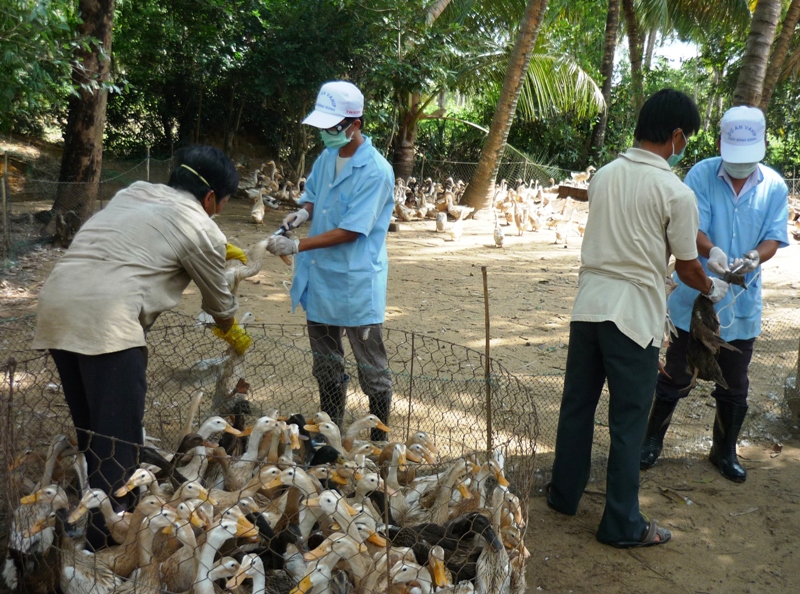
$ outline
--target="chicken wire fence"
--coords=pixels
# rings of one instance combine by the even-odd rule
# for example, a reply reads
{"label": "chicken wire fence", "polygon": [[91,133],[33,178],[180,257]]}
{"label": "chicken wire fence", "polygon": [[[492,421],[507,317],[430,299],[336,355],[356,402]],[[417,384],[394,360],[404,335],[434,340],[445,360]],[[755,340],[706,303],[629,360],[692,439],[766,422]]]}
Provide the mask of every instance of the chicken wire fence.
{"label": "chicken wire fence", "polygon": [[162,160],[148,158],[138,162],[104,160],[101,179],[98,183],[81,183],[59,182],[46,178],[44,172],[34,171],[24,175],[17,175],[13,168],[5,169],[0,185],[3,192],[3,201],[0,210],[0,259],[5,262],[13,262],[38,245],[50,242],[54,233],[58,232],[57,225],[74,226],[73,235],[80,223],[69,214],[63,220],[51,219],[48,212],[58,199],[61,210],[66,213],[79,211],[86,202],[88,196],[94,196],[94,208],[99,209],[119,191],[136,181],[150,181],[154,183],[167,183],[170,174],[172,159]]}
{"label": "chicken wire fence", "polygon": [[[552,178],[557,183],[563,180],[571,180],[570,171],[554,167],[537,164],[527,160],[502,161],[498,171],[497,184],[500,184],[502,180],[506,180],[512,187],[516,185],[517,180],[521,180],[527,184],[537,182],[541,185],[548,187]],[[448,178],[452,178],[456,183],[460,180],[468,184],[477,170],[478,162],[464,162],[420,159],[415,163],[414,176],[419,182],[429,177],[436,182],[443,182]]]}
{"label": "chicken wire fence", "polygon": [[[2,439],[5,522],[10,534],[11,576],[31,592],[45,575],[65,592],[108,591],[123,584],[138,591],[205,591],[214,577],[253,581],[255,591],[266,578],[287,591],[296,585],[305,593],[325,580],[382,593],[393,583],[419,583],[423,589],[469,581],[484,591],[494,591],[492,567],[507,567],[505,579],[524,592],[524,529],[534,473],[538,420],[531,392],[498,363],[473,350],[426,336],[384,329],[393,389],[389,435],[398,445],[361,441],[370,425],[368,399],[358,386],[359,369],[348,357],[344,365],[350,377],[343,435],[315,414],[319,409],[319,389],[311,373],[313,361],[305,325],[248,325],[254,344],[242,360],[230,353],[208,328],[176,313],[166,313],[148,333],[148,389],[144,420],[148,447],[113,441],[112,452],[131,446],[167,482],[161,485],[145,468],[130,470],[103,491],[80,488],[104,484],[91,444],[81,459],[58,375],[49,354],[28,350],[36,318],[27,317],[2,324]],[[85,537],[92,544],[99,523],[122,548],[101,548],[94,556],[80,553]],[[115,513],[130,495],[115,490],[125,486],[129,489],[149,487],[130,516]],[[311,451],[307,437],[319,432],[334,449]],[[247,446],[233,435],[252,424]],[[186,414],[194,407],[197,422],[189,427]],[[340,559],[347,565],[343,574],[334,568]],[[52,567],[72,569],[47,573]]]}

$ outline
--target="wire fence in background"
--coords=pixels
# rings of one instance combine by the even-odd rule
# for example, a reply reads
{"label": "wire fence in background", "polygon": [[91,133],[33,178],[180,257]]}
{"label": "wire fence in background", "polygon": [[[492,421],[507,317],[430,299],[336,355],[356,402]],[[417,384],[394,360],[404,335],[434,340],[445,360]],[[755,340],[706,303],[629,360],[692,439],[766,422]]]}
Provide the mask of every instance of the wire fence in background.
{"label": "wire fence in background", "polygon": [[[49,218],[49,212],[58,197],[63,211],[79,210],[86,200],[88,193],[96,196],[94,208],[100,209],[120,190],[137,181],[150,181],[154,183],[164,183],[168,181],[172,163],[172,159],[162,160],[147,158],[138,162],[104,159],[100,183],[60,182],[35,175],[15,175],[8,167],[4,167],[0,187],[3,191],[3,203],[0,212],[0,260],[6,263],[13,262],[38,245],[51,241],[59,221]],[[67,218],[67,225],[79,225],[79,221],[71,221]]]}
{"label": "wire fence in background", "polygon": [[[566,180],[571,180],[570,171],[548,166],[543,166],[527,160],[510,160],[501,162],[496,180],[498,185],[504,180],[508,182],[509,186],[514,187],[520,179],[525,185],[537,182],[541,185],[546,187],[550,186],[552,180],[556,183]],[[467,183],[471,180],[477,169],[478,163],[419,159],[415,163],[414,174],[418,182],[429,177],[436,182],[442,182],[451,177],[456,183],[460,180]]]}

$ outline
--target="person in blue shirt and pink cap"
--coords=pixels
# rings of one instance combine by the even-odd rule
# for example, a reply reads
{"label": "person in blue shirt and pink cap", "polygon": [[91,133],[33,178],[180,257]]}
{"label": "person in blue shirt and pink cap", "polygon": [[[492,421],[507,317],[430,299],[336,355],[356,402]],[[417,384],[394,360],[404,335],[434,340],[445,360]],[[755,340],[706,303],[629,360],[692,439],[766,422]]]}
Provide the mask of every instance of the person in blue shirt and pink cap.
{"label": "person in blue shirt and pink cap", "polygon": [[302,123],[318,128],[326,148],[314,163],[300,201],[301,208],[284,219],[283,228],[294,229],[311,220],[308,236],[299,240],[279,235],[269,239],[267,249],[275,255],[290,256],[297,254],[291,294],[293,311],[299,303],[306,311],[308,331],[313,358],[313,374],[319,385],[321,408],[340,428],[344,417],[349,376],[345,371],[343,337],[346,333],[358,366],[358,379],[363,392],[368,396],[370,412],[381,420],[372,430],[372,440],[385,440],[392,395],[392,380],[381,330],[385,315],[388,268],[386,236],[394,207],[394,174],[388,162],[374,147],[369,137],[362,134],[364,97],[354,84],[342,80],[324,83],[319,92],[315,109]]}
{"label": "person in blue shirt and pink cap", "polygon": [[[714,305],[721,323],[721,337],[738,350],[720,350],[718,361],[726,386],[716,383],[712,395],[716,401],[716,415],[713,428],[713,441],[709,458],[725,478],[737,482],[745,482],[747,472],[738,461],[736,449],[739,434],[748,409],[747,401],[749,385],[748,372],[755,339],[761,333],[762,293],[761,265],[773,257],[779,248],[788,246],[788,188],[778,173],[761,163],[766,151],[764,114],[757,108],[737,105],[723,115],[718,146],[721,156],[700,161],[689,172],[684,182],[696,193],[699,212],[698,252],[707,272],[721,277],[731,271],[744,274],[746,288],[731,285],[726,297]],[[677,286],[668,301],[668,310],[678,333],[667,350],[664,373],[659,376],[641,456],[641,469],[650,468],[657,460],[663,447],[663,441],[678,401],[688,395],[691,376],[687,369],[687,350],[692,308],[697,292],[676,278]]]}

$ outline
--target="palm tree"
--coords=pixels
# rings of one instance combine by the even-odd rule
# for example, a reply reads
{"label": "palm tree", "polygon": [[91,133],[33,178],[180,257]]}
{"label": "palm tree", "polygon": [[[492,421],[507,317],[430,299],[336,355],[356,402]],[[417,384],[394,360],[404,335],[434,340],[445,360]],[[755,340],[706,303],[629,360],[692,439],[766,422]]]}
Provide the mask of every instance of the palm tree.
{"label": "palm tree", "polygon": [[600,71],[603,78],[602,95],[606,107],[602,111],[598,120],[594,127],[590,144],[593,156],[596,160],[605,143],[605,136],[608,119],[608,107],[610,103],[612,76],[613,78],[614,56],[616,47],[619,24],[620,0],[609,0],[605,32],[604,51]]}
{"label": "palm tree", "polygon": [[744,105],[757,106],[761,104],[762,91],[769,61],[770,51],[781,14],[782,4],[781,0],[759,0],[752,18],[750,30],[739,76],[733,98],[733,105]]}
{"label": "palm tree", "polygon": [[766,112],[773,94],[775,86],[779,78],[790,47],[796,26],[800,17],[800,0],[793,0],[784,19],[780,35],[773,49],[764,83],[760,106],[763,111]]}
{"label": "palm tree", "polygon": [[632,102],[633,111],[637,113],[643,102],[642,44],[636,12],[634,5],[634,0],[622,0],[622,5],[625,16],[627,34],[629,46],[629,55],[631,70]]}
{"label": "palm tree", "polygon": [[463,201],[477,210],[485,207],[489,199],[489,192],[494,184],[502,153],[516,110],[516,108],[544,14],[549,0],[528,0],[524,15],[520,24],[516,40],[505,76],[503,85],[486,142],[482,151],[477,168],[465,193]]}

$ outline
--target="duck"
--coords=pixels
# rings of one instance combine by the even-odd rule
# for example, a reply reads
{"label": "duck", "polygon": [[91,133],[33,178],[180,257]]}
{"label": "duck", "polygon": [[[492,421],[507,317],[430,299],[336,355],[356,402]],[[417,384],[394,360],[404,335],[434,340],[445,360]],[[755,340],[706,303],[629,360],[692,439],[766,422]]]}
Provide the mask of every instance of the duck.
{"label": "duck", "polygon": [[237,294],[239,285],[242,280],[254,276],[260,272],[267,257],[267,247],[268,237],[254,244],[245,251],[247,262],[245,263],[237,259],[230,259],[226,261],[225,266],[224,275],[229,288],[234,295]]}
{"label": "duck", "polygon": [[170,536],[173,532],[173,526],[177,519],[176,511],[165,507],[158,512],[146,518],[139,529],[138,538],[139,566],[132,574],[129,583],[134,585],[135,591],[151,592],[159,592],[163,590],[163,582],[159,559],[154,553],[154,543],[159,532]]}
{"label": "duck", "polygon": [[[473,496],[466,487],[463,482],[469,470],[466,459],[458,459],[449,469],[445,478],[437,482],[433,489],[429,491],[428,497],[433,499],[432,503],[428,509],[423,503],[424,496],[414,497],[415,501],[409,501],[410,508],[404,522],[432,522],[438,524],[445,524],[450,516],[450,507],[454,490],[458,490],[463,498],[468,499]],[[412,489],[410,493],[417,494],[418,490]]]}
{"label": "duck", "polygon": [[339,452],[340,455],[345,456],[345,451],[342,442],[341,434],[337,425],[330,421],[322,421],[316,424],[312,419],[312,423],[306,424],[304,428],[308,431],[314,433],[320,433],[326,440],[328,444]]}
{"label": "duck", "polygon": [[596,167],[589,165],[585,171],[577,172],[571,172],[570,175],[573,181],[579,183],[583,184],[588,182],[593,173],[596,171]]}
{"label": "duck", "polygon": [[446,212],[443,211],[436,214],[435,224],[435,228],[436,232],[443,232],[446,230],[447,216]]}
{"label": "duck", "polygon": [[262,194],[263,190],[259,188],[253,188],[246,191],[247,195],[253,202],[250,213],[251,221],[256,224],[263,224],[263,221],[265,213],[265,206]]}
{"label": "duck", "polygon": [[502,248],[504,243],[505,234],[503,228],[500,226],[498,217],[495,211],[495,224],[493,237],[496,246]]}
{"label": "duck", "polygon": [[306,561],[315,561],[329,555],[335,557],[337,564],[340,560],[349,566],[356,589],[360,588],[362,583],[369,574],[372,564],[372,559],[369,555],[369,550],[366,545],[341,532],[331,533],[318,547],[304,555]]}
{"label": "duck", "polygon": [[[477,560],[476,575],[476,593],[481,594],[509,594],[511,574],[509,556],[504,546],[489,543],[484,548]],[[501,534],[501,521],[506,489],[498,485],[493,491],[492,495],[491,520],[492,529],[497,535]]]}
{"label": "duck", "polygon": [[352,423],[345,432],[341,440],[343,450],[350,451],[353,447],[355,439],[361,431],[376,428],[389,434],[390,428],[383,423],[375,414],[369,414]]}
{"label": "duck", "polygon": [[264,565],[261,558],[257,554],[249,553],[244,555],[238,569],[226,583],[226,589],[231,590],[241,587],[246,579],[252,579],[251,594],[289,594],[296,585],[295,581],[285,572],[271,572],[268,581]]}
{"label": "duck", "polygon": [[126,540],[130,526],[131,519],[133,514],[129,512],[122,512],[118,513],[114,511],[111,501],[107,494],[102,489],[89,489],[80,500],[77,506],[70,514],[67,520],[69,524],[75,524],[86,514],[92,509],[99,509],[103,515],[106,525],[113,540],[118,543],[122,543]]}
{"label": "duck", "polygon": [[246,450],[239,460],[230,465],[225,477],[225,488],[230,491],[241,489],[253,476],[253,472],[259,459],[259,447],[266,433],[275,429],[278,422],[276,419],[267,416],[263,416],[256,421],[251,430],[248,440]]}
{"label": "duck", "polygon": [[236,506],[241,499],[252,497],[257,494],[262,487],[270,483],[279,475],[280,471],[276,466],[268,465],[261,468],[255,476],[245,485],[241,489],[233,491],[228,491],[220,489],[212,489],[208,491],[207,501],[214,507],[215,512],[223,511],[229,508]]}
{"label": "duck", "polygon": [[453,242],[458,242],[462,238],[464,224],[464,220],[460,215],[453,224],[448,231],[449,236]]}
{"label": "duck", "polygon": [[258,540],[258,533],[255,527],[248,521],[234,521],[222,518],[208,531],[206,540],[195,559],[196,572],[192,590],[192,594],[216,594],[211,574],[214,567],[214,560],[217,553],[227,541],[235,537],[247,539],[254,543]]}

